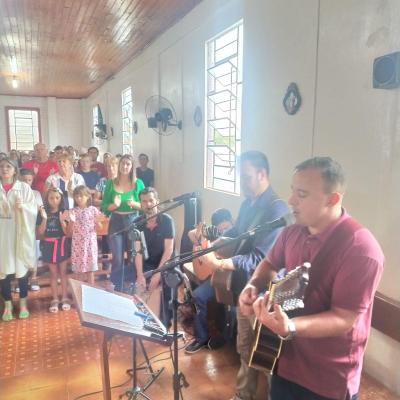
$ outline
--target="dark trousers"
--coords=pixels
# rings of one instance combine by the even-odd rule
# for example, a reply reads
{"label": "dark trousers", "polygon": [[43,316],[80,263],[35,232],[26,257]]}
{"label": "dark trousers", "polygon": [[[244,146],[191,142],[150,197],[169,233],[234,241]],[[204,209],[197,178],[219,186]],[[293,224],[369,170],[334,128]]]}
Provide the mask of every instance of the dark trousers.
{"label": "dark trousers", "polygon": [[210,280],[206,280],[199,285],[193,292],[193,296],[197,307],[197,312],[194,317],[194,331],[195,337],[198,342],[205,343],[209,340],[210,334],[209,334],[207,318],[208,316],[208,311],[207,306],[209,301],[215,298],[215,289],[211,285]]}
{"label": "dark trousers", "polygon": [[[0,284],[1,292],[2,296],[5,301],[8,301],[12,299],[11,292],[11,282],[14,276],[15,275],[7,275],[5,279],[0,280]],[[23,277],[18,279],[18,283],[20,291],[20,295],[19,293],[20,298],[26,298],[28,295],[28,274],[27,274]]]}
{"label": "dark trousers", "polygon": [[[273,375],[271,379],[270,400],[334,400],[317,394],[297,384],[276,375]],[[359,400],[358,394],[351,396],[351,400]]]}

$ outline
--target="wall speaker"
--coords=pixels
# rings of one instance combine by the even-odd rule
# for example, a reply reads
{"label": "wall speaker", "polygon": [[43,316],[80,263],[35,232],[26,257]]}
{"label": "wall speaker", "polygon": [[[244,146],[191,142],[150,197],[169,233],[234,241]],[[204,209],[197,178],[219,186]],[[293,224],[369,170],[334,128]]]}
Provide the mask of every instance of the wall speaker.
{"label": "wall speaker", "polygon": [[396,88],[400,86],[400,52],[396,52],[379,57],[374,60],[373,67],[373,87],[383,89],[391,89]]}

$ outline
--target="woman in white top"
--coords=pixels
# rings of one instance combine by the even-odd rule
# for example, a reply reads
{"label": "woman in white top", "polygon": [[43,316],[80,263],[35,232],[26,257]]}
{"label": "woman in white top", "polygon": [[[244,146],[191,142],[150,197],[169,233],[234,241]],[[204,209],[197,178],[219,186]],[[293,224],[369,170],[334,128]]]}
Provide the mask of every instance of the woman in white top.
{"label": "woman in white top", "polygon": [[53,187],[58,188],[63,192],[64,202],[64,209],[71,209],[74,207],[73,192],[76,186],[85,185],[84,178],[79,174],[74,172],[73,165],[73,161],[69,155],[63,154],[58,158],[59,171],[58,173],[51,175],[47,178],[45,184],[47,189],[52,186]]}

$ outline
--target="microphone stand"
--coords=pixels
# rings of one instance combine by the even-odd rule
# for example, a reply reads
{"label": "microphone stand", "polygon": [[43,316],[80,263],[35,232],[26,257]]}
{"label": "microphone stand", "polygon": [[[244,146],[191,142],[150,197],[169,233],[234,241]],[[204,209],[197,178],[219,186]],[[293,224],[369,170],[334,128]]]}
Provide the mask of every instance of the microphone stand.
{"label": "microphone stand", "polygon": [[[120,233],[129,231],[138,227],[145,224],[147,221],[167,212],[183,204],[184,202],[183,200],[179,200],[170,206],[160,211],[149,217],[143,218],[143,215],[138,217],[135,221],[130,223],[129,225],[122,229],[111,234],[111,235],[115,235]],[[159,207],[158,206],[163,203],[160,203],[155,206],[151,208]]]}
{"label": "microphone stand", "polygon": [[156,270],[152,270],[143,274],[146,279],[157,273],[161,273],[163,276],[167,285],[172,289],[172,303],[173,325],[173,365],[174,369],[173,378],[173,386],[174,400],[178,400],[182,395],[181,387],[188,387],[189,385],[183,373],[179,371],[178,352],[178,338],[177,315],[178,307],[184,303],[179,303],[177,296],[177,287],[184,281],[183,272],[177,267],[181,264],[193,260],[193,259],[248,238],[253,236],[262,231],[271,231],[277,227],[265,224],[256,226],[255,228],[240,235],[224,242],[208,248],[193,252],[182,258],[178,257],[174,257],[169,260],[161,267]]}

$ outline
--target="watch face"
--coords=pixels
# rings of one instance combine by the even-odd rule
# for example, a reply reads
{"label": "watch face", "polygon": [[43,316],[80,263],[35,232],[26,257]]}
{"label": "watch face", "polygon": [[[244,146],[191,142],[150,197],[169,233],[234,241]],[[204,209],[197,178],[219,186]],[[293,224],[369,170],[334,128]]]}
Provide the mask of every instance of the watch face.
{"label": "watch face", "polygon": [[296,332],[296,328],[294,323],[291,319],[288,324],[289,334],[289,335],[293,337],[294,336]]}

